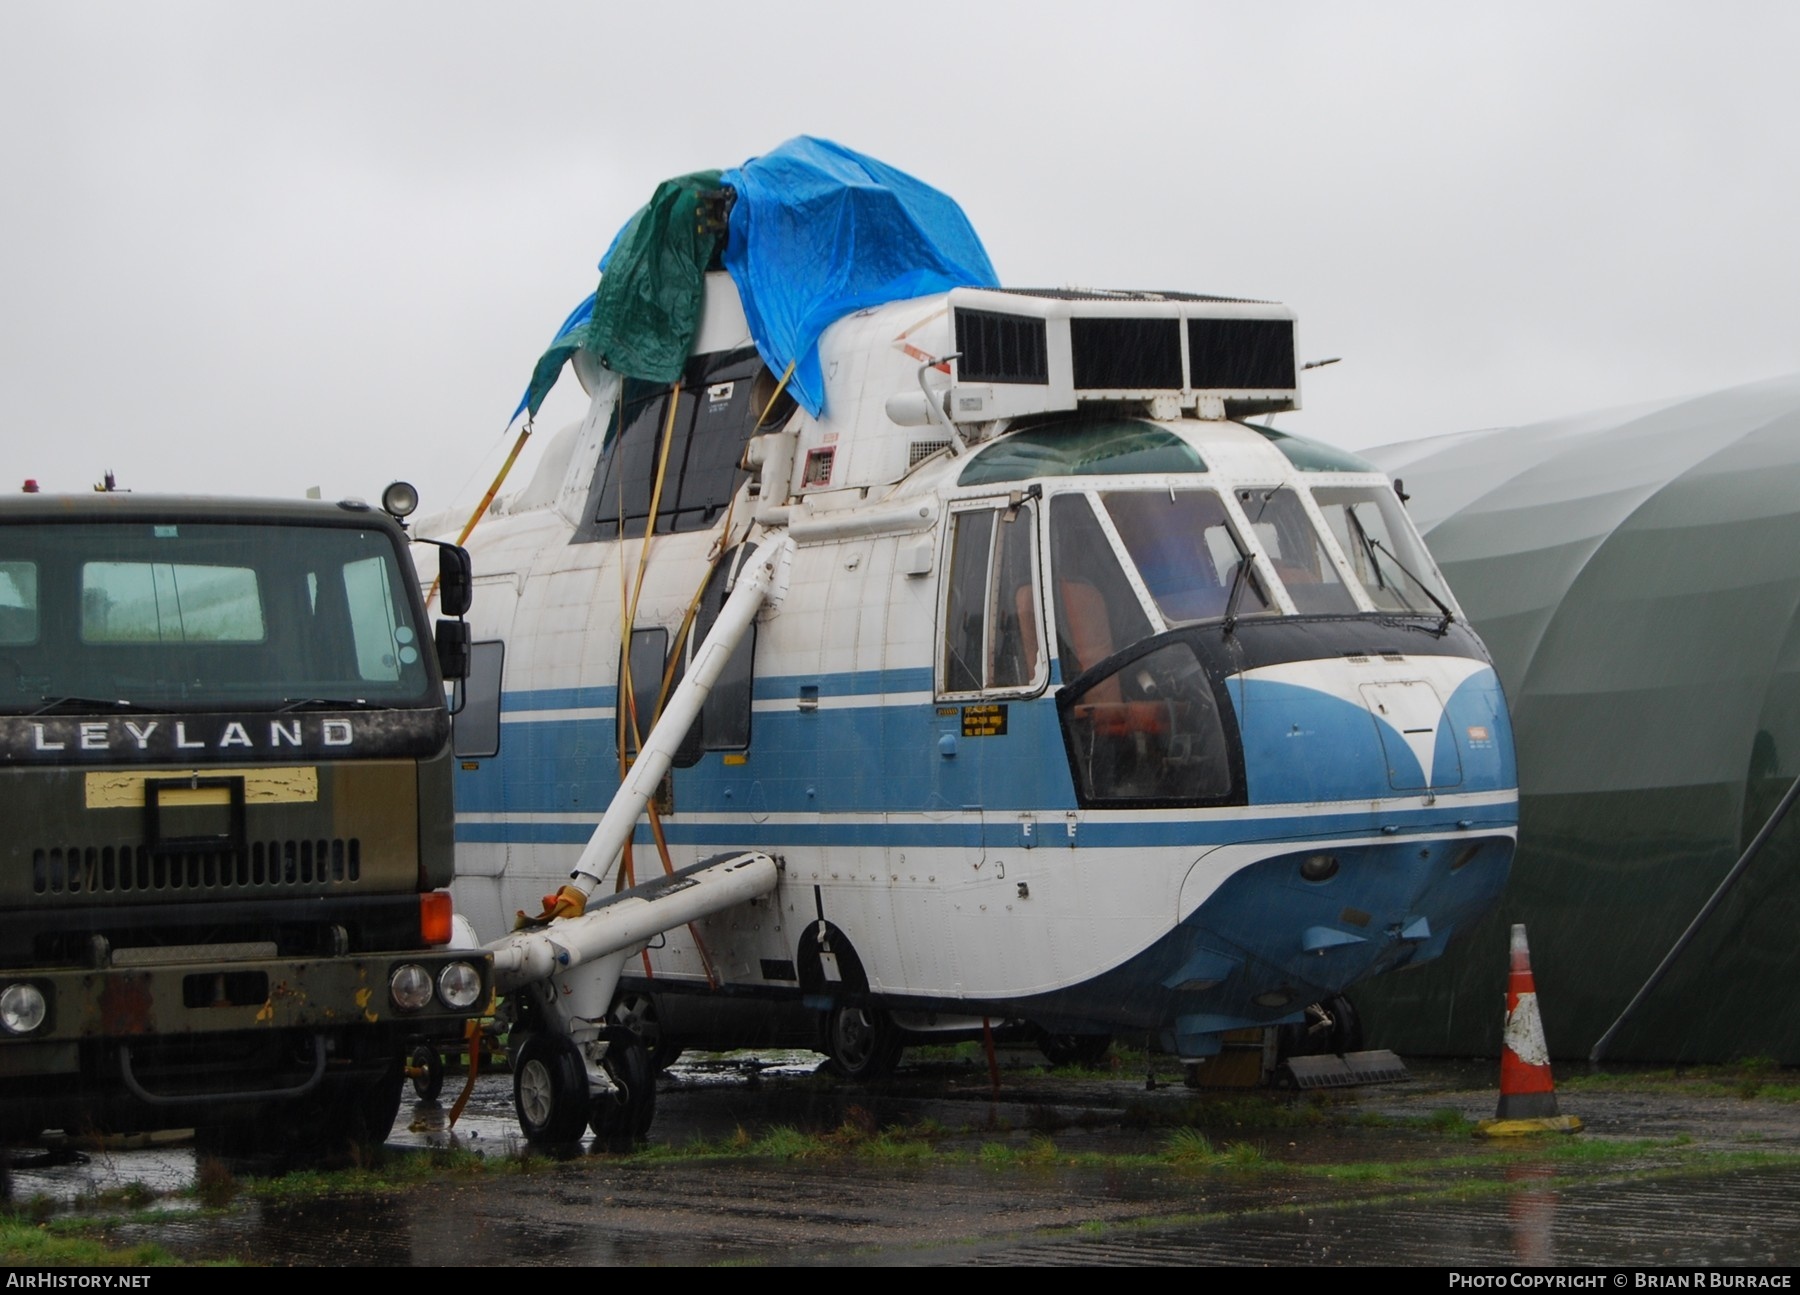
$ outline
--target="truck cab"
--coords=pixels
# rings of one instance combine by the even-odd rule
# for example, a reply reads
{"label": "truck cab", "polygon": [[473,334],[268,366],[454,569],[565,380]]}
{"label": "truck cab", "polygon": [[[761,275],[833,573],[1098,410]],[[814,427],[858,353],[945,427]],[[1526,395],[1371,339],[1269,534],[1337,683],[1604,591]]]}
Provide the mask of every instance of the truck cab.
{"label": "truck cab", "polygon": [[367,504],[101,494],[0,499],[0,915],[0,1127],[16,1139],[45,1128],[308,1127],[384,1138],[396,1114],[410,1041],[453,1032],[489,1007],[491,976],[487,954],[453,949],[451,757],[444,677],[401,523]]}

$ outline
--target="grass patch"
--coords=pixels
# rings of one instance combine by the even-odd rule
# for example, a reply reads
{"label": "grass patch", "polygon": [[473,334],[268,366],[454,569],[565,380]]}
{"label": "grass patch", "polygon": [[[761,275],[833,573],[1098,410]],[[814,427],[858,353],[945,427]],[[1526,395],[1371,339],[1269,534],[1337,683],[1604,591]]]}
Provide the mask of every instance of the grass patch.
{"label": "grass patch", "polygon": [[1260,1170],[1269,1167],[1272,1163],[1260,1145],[1240,1141],[1228,1143],[1221,1150],[1221,1165],[1226,1168],[1242,1171]]}
{"label": "grass patch", "polygon": [[1164,1147],[1164,1156],[1172,1163],[1186,1167],[1211,1167],[1219,1161],[1219,1154],[1206,1134],[1195,1128],[1181,1128],[1171,1134]]}
{"label": "grass patch", "polygon": [[197,1162],[193,1194],[207,1208],[220,1209],[229,1205],[239,1193],[240,1185],[228,1167],[218,1159],[203,1155]]}
{"label": "grass patch", "polygon": [[1748,1057],[1732,1063],[1651,1069],[1634,1069],[1558,1075],[1558,1085],[1576,1091],[1657,1093],[1672,1091],[1695,1097],[1732,1097],[1800,1103],[1800,1079],[1793,1068],[1782,1067],[1769,1057]]}
{"label": "grass patch", "polygon": [[1458,1109],[1449,1107],[1443,1107],[1436,1110],[1426,1117],[1424,1123],[1426,1128],[1434,1132],[1450,1136],[1465,1137],[1473,1135],[1477,1123],[1471,1120]]}
{"label": "grass patch", "polygon": [[182,1262],[158,1245],[147,1243],[121,1248],[64,1227],[18,1219],[0,1219],[0,1263],[16,1266],[69,1266],[124,1267],[168,1266]]}

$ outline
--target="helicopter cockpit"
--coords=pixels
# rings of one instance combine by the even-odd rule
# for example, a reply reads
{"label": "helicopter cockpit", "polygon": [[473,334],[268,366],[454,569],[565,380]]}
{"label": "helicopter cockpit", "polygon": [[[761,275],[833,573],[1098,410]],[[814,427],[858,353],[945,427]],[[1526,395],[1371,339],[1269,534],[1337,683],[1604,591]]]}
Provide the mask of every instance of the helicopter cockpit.
{"label": "helicopter cockpit", "polygon": [[1303,655],[1335,656],[1354,645],[1337,643],[1332,623],[1405,621],[1441,632],[1453,616],[1448,596],[1391,486],[1338,474],[1335,483],[1231,483],[1209,469],[1192,443],[1166,426],[1137,418],[1091,417],[1048,421],[1004,437],[973,456],[958,481],[985,491],[953,507],[939,695],[1031,696],[1053,683],[1078,797],[1082,804],[1198,806],[1244,803],[1243,758],[1226,681],[1244,667],[1242,636],[1257,625],[1294,624]]}

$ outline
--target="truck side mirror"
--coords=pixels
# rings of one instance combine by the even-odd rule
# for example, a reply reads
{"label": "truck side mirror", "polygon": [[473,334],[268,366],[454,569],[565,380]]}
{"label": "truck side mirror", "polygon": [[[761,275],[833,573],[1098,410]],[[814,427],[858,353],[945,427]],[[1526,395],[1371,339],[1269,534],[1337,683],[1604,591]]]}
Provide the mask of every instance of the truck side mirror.
{"label": "truck side mirror", "polygon": [[471,657],[471,630],[466,621],[441,619],[435,625],[435,648],[442,675],[446,680],[463,680],[469,676]]}
{"label": "truck side mirror", "polygon": [[[439,544],[439,576],[438,585],[441,610],[448,616],[461,617],[468,612],[472,603],[472,564],[467,550],[457,545]],[[439,642],[443,639],[440,625]]]}

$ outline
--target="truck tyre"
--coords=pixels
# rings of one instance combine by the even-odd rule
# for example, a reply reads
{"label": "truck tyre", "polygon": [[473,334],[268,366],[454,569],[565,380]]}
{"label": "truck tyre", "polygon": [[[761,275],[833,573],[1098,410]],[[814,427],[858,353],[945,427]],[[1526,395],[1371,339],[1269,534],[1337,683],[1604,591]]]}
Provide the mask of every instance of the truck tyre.
{"label": "truck tyre", "polygon": [[530,1143],[553,1146],[579,1142],[588,1121],[589,1093],[585,1066],[576,1045],[562,1035],[535,1032],[519,1047],[514,1062],[515,1111],[522,1131]]}
{"label": "truck tyre", "polygon": [[610,1047],[600,1065],[614,1086],[593,1096],[588,1113],[588,1122],[598,1142],[609,1150],[626,1150],[647,1133],[655,1113],[655,1073],[649,1054],[639,1036],[624,1026],[610,1026],[602,1033]]}
{"label": "truck tyre", "polygon": [[397,1119],[406,1079],[404,1066],[397,1056],[392,1065],[378,1077],[354,1082],[349,1088],[345,1098],[346,1123],[353,1141],[363,1146],[380,1146],[391,1134]]}

